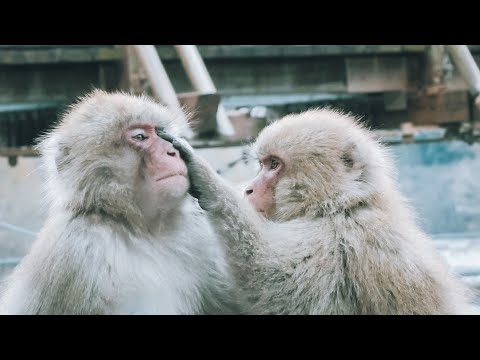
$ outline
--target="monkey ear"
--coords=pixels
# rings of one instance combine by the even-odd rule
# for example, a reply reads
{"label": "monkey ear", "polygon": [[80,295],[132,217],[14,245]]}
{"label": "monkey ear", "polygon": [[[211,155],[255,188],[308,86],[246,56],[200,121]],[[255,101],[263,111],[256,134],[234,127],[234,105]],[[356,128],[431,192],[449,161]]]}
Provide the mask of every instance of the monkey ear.
{"label": "monkey ear", "polygon": [[70,147],[69,147],[65,145],[59,144],[58,150],[55,156],[55,163],[58,171],[61,171],[69,162],[69,155],[71,150]]}
{"label": "monkey ear", "polygon": [[355,144],[351,143],[349,144],[348,144],[346,148],[345,148],[341,157],[341,159],[343,163],[346,167],[349,170],[353,168],[355,164],[355,161],[358,157],[358,150]]}
{"label": "monkey ear", "polygon": [[364,167],[364,163],[358,146],[354,143],[349,143],[344,150],[341,159],[345,166],[349,171],[357,170],[361,171]]}

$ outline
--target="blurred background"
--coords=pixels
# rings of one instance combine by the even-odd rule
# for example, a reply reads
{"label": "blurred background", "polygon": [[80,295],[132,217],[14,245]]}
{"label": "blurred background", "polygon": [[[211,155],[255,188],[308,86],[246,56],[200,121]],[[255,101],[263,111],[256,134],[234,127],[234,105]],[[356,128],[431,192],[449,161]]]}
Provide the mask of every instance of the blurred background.
{"label": "blurred background", "polygon": [[254,175],[253,166],[245,155],[245,148],[265,125],[289,113],[302,111],[314,107],[331,106],[355,113],[392,149],[400,188],[415,208],[419,225],[432,236],[438,249],[455,272],[474,288],[480,289],[480,120],[478,95],[480,91],[480,45],[317,45],[91,45],[0,45],[0,279],[10,272],[30,247],[46,216],[43,195],[44,174],[33,146],[36,138],[54,124],[65,107],[93,88],[100,88],[108,91],[123,90],[138,94],[145,93],[170,106],[183,106],[194,113],[194,136],[191,142],[212,164],[221,175],[240,186]]}

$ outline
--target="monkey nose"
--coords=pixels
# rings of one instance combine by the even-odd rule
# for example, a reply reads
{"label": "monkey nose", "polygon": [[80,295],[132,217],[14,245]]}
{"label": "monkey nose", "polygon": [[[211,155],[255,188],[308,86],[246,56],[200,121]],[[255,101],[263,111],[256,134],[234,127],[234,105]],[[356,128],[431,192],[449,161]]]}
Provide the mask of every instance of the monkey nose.
{"label": "monkey nose", "polygon": [[247,196],[252,194],[253,193],[253,189],[247,189],[245,192]]}
{"label": "monkey nose", "polygon": [[172,150],[168,150],[170,151],[167,151],[167,155],[170,156],[175,157],[177,155],[176,151]]}

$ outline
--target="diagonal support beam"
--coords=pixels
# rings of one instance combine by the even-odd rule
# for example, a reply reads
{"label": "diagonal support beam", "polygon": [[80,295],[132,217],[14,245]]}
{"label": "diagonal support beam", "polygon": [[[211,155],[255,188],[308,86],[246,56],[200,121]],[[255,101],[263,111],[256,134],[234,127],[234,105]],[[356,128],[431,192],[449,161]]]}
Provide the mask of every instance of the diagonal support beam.
{"label": "diagonal support beam", "polygon": [[[193,86],[194,90],[204,94],[213,93],[217,93],[217,90],[211,78],[203,60],[196,46],[194,45],[175,45],[175,48],[179,56],[185,70]],[[221,103],[218,108],[217,117],[217,122],[218,130],[222,135],[231,136],[235,134],[234,129]]]}

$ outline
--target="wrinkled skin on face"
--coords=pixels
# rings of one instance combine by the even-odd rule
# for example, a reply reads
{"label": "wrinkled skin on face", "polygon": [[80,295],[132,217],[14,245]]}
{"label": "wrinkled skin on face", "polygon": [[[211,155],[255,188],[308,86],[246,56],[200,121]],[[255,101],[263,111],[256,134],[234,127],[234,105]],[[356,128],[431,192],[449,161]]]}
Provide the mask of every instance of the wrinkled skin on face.
{"label": "wrinkled skin on face", "polygon": [[268,155],[261,158],[259,162],[260,166],[260,170],[256,177],[252,181],[245,189],[245,195],[255,209],[264,216],[268,218],[272,216],[275,211],[275,203],[274,199],[275,193],[275,187],[284,171],[284,162],[278,157]]}
{"label": "wrinkled skin on face", "polygon": [[174,200],[182,197],[186,194],[189,185],[186,165],[179,155],[178,150],[174,149],[171,143],[168,142],[157,135],[163,130],[149,123],[137,123],[127,128],[124,132],[124,139],[142,158],[142,165],[139,172],[138,200],[151,215],[155,215],[155,209],[158,205],[158,197],[163,198],[162,205],[163,210],[169,204],[175,204]]}

